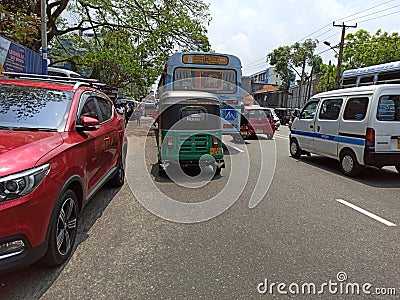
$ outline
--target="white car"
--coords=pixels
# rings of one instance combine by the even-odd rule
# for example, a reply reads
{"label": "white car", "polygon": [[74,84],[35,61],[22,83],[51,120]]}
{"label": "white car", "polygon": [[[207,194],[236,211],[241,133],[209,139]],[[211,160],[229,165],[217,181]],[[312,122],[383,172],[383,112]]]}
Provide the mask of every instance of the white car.
{"label": "white car", "polygon": [[281,124],[279,117],[277,116],[273,108],[270,108],[271,111],[273,116],[274,120],[275,129],[278,130]]}
{"label": "white car", "polygon": [[77,78],[81,78],[84,77],[80,74],[76,72],[69,70],[61,68],[52,67],[48,67],[48,75],[53,76],[68,77]]}

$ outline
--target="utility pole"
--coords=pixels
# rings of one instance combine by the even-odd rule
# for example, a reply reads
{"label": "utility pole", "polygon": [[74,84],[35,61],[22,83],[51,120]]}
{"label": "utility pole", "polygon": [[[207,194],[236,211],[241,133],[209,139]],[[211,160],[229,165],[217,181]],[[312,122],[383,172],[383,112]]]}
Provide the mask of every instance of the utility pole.
{"label": "utility pole", "polygon": [[339,44],[339,50],[338,59],[336,76],[335,87],[336,89],[339,88],[340,77],[341,73],[341,66],[343,54],[344,42],[346,26],[348,28],[353,27],[351,28],[356,28],[357,26],[357,24],[353,25],[354,26],[346,25],[345,26],[344,22],[340,25],[335,24],[335,22],[333,22],[333,26],[336,27],[342,27],[341,40]]}
{"label": "utility pole", "polygon": [[42,72],[43,76],[48,74],[47,63],[47,55],[48,51],[47,44],[47,29],[46,8],[46,0],[41,0],[41,29],[42,49]]}

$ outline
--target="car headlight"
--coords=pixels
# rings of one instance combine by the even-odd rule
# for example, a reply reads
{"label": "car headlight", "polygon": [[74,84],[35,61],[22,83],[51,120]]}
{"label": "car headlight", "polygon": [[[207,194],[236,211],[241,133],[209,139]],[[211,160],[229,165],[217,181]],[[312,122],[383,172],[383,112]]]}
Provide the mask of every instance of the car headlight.
{"label": "car headlight", "polygon": [[50,164],[44,164],[44,165],[14,174],[0,178],[0,202],[2,201],[11,200],[28,194],[34,190],[48,173],[50,169]]}

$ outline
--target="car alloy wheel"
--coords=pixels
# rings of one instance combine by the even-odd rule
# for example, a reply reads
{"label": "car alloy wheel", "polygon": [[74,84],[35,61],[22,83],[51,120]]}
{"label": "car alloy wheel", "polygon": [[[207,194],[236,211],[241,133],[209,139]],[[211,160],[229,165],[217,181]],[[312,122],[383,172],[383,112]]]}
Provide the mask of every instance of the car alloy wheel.
{"label": "car alloy wheel", "polygon": [[52,216],[50,220],[49,229],[50,230],[48,244],[48,248],[46,253],[39,263],[50,266],[56,266],[65,262],[69,257],[73,249],[77,232],[77,228],[79,213],[78,203],[76,194],[71,190],[69,189],[64,191],[57,201],[54,208]]}
{"label": "car alloy wheel", "polygon": [[77,210],[76,204],[73,198],[69,196],[63,203],[59,212],[57,226],[56,230],[57,250],[60,255],[66,255],[70,250],[74,242],[76,234],[77,228],[77,214],[78,208]]}

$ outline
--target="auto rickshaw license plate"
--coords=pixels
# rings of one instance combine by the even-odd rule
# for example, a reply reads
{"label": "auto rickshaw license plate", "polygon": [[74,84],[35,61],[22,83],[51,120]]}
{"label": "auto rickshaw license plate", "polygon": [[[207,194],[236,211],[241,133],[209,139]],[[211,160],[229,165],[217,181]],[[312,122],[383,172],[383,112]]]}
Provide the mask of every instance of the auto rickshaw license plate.
{"label": "auto rickshaw license plate", "polygon": [[399,139],[398,137],[397,142],[398,149],[400,149],[400,137]]}
{"label": "auto rickshaw license plate", "polygon": [[210,150],[210,154],[213,155],[221,154],[221,148],[211,148]]}

